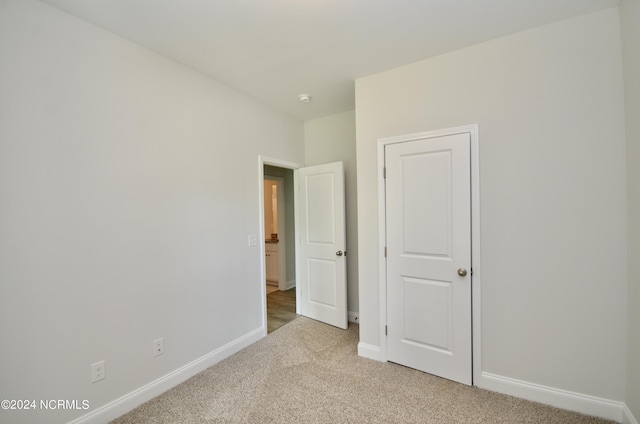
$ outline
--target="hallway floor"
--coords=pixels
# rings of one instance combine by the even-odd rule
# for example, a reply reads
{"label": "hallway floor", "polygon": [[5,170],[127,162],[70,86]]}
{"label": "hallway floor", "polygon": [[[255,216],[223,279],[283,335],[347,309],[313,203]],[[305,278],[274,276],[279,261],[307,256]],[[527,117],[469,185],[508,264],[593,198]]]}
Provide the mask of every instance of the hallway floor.
{"label": "hallway floor", "polygon": [[267,295],[267,326],[268,334],[272,332],[295,319],[297,317],[296,310],[296,287],[285,291],[276,291]]}

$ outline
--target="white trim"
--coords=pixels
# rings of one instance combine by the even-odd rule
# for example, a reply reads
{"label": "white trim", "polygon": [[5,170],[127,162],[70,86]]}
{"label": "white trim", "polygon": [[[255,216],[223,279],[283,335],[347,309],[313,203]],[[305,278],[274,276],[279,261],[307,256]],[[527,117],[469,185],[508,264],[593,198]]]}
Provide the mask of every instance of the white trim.
{"label": "white trim", "polygon": [[295,287],[296,285],[296,281],[294,278],[293,280],[289,280],[286,284],[284,288],[284,290],[288,290]]}
{"label": "white trim", "polygon": [[387,314],[386,281],[386,259],[385,255],[386,239],[386,198],[384,168],[385,166],[385,145],[391,143],[390,139],[378,139],[377,151],[378,165],[377,163],[378,185],[378,240],[379,245],[378,252],[379,274],[379,338],[380,342],[379,351],[380,359],[376,360],[387,362],[387,341],[386,336]]}
{"label": "white trim", "polygon": [[624,424],[639,424],[638,420],[634,417],[632,413],[628,407],[629,406],[625,404],[623,405],[622,414],[622,421],[620,421]]}
{"label": "white trim", "polygon": [[131,392],[72,421],[68,424],[95,424],[108,422],[126,413],[192,377],[197,374],[256,342],[265,336],[261,327],[177,369]]}
{"label": "white trim", "polygon": [[262,166],[261,168],[263,171],[263,166],[266,165],[278,167],[282,168],[295,170],[296,169],[303,167],[303,165],[297,163],[279,159],[261,155],[259,155],[259,160]]}
{"label": "white trim", "polygon": [[[299,188],[299,173],[298,168],[293,170],[294,190],[294,205],[295,239],[294,249],[295,261],[295,271],[296,281],[301,269],[300,254],[300,249],[299,224],[300,220],[298,186]],[[301,315],[301,302],[297,300],[302,298],[302,296],[300,284],[296,284],[296,314]]]}
{"label": "white trim", "polygon": [[482,368],[481,319],[481,283],[482,279],[481,254],[481,228],[480,224],[481,220],[480,211],[480,169],[479,138],[478,125],[476,124],[468,127],[471,135],[471,141],[470,145],[471,151],[471,221],[472,277],[472,349],[473,361],[472,365],[473,369],[472,373],[474,382],[480,379]]}
{"label": "white trim", "polygon": [[623,413],[624,403],[617,401],[597,397],[550,387],[484,372],[482,372],[478,386],[485,389],[553,406],[564,409],[598,417],[621,422]]}
{"label": "white trim", "polygon": [[359,313],[357,312],[348,311],[348,322],[359,323]]}
{"label": "white trim", "polygon": [[472,286],[472,355],[473,367],[472,376],[474,386],[479,381],[482,369],[481,350],[481,269],[480,218],[480,206],[479,139],[478,124],[463,126],[385,138],[378,139],[377,147],[378,173],[378,219],[379,255],[379,304],[380,316],[379,329],[380,345],[379,349],[381,361],[387,361],[387,342],[385,334],[385,328],[387,320],[386,273],[386,262],[384,254],[384,248],[386,243],[385,184],[383,170],[385,163],[385,149],[386,145],[423,139],[466,133],[470,133],[471,175],[471,230]]}
{"label": "white trim", "polygon": [[357,347],[358,356],[378,361],[382,362],[386,362],[386,356],[383,357],[382,352],[379,346],[376,346],[360,342]]}

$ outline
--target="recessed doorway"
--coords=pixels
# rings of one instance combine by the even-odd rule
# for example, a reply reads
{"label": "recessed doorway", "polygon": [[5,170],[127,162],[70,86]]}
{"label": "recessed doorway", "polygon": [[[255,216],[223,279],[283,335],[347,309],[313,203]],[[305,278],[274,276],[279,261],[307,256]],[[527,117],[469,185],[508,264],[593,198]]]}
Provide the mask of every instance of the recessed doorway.
{"label": "recessed doorway", "polygon": [[295,249],[294,236],[295,229],[294,220],[294,199],[293,170],[270,165],[263,165],[264,211],[265,271],[266,319],[267,334],[296,318]]}
{"label": "recessed doorway", "polygon": [[[265,181],[273,177],[284,178],[284,186],[279,192],[284,194],[284,207],[278,202],[277,213],[284,212],[284,225],[278,221],[276,234],[278,259],[284,259],[284,264],[278,270],[279,292],[295,289],[295,313],[342,328],[347,329],[346,250],[344,208],[344,170],[342,162],[337,162],[306,167],[276,159],[268,159],[259,155],[259,184],[260,234],[261,268],[260,291],[263,297],[263,332],[267,334],[267,250],[268,240],[273,241],[273,225],[269,219],[265,222],[265,200],[273,196],[269,193],[265,194]],[[266,205],[267,211],[273,207]]]}

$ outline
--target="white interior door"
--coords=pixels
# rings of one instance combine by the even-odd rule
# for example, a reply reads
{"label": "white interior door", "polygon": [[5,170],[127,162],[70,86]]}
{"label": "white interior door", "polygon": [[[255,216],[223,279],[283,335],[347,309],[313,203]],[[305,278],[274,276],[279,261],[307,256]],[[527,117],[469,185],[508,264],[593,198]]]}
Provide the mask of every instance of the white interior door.
{"label": "white interior door", "polygon": [[328,164],[302,168],[297,171],[298,190],[296,198],[299,242],[298,269],[297,275],[299,282],[299,311],[302,315],[345,329],[347,325],[346,252],[344,197],[344,174],[342,161]]}
{"label": "white interior door", "polygon": [[472,381],[471,284],[470,133],[463,133],[392,144],[385,146],[386,186],[387,294],[387,350],[388,360],[469,385]]}

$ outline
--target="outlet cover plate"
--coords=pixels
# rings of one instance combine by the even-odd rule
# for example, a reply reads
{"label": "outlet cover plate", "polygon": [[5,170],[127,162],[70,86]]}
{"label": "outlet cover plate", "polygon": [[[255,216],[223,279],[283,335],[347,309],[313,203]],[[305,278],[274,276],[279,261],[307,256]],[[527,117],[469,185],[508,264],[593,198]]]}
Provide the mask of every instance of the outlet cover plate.
{"label": "outlet cover plate", "polygon": [[106,373],[105,362],[104,360],[93,363],[91,366],[91,382],[94,383],[98,381],[102,380],[106,377]]}
{"label": "outlet cover plate", "polygon": [[153,351],[153,356],[156,357],[163,354],[164,352],[164,338],[159,338],[155,340],[154,339],[153,346],[154,350]]}

